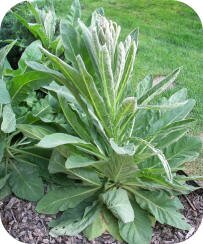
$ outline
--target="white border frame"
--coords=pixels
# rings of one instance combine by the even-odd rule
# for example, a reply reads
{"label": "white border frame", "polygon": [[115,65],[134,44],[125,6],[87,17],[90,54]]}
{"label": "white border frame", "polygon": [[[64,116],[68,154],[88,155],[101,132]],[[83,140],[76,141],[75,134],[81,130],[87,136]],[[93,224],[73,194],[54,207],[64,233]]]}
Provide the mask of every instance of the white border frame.
{"label": "white border frame", "polygon": [[[202,24],[203,24],[203,4],[201,0],[178,0],[181,2],[186,4],[190,7],[196,12],[200,19]],[[1,0],[0,15],[0,25],[5,15],[9,10],[10,9],[17,4],[23,1],[24,0],[8,0],[10,1],[5,0]],[[5,229],[2,224],[1,219],[0,222],[0,243],[13,244],[19,244],[23,242],[18,241],[11,236]],[[203,243],[203,223],[201,223],[201,224],[197,231],[192,237],[185,241],[180,243],[187,244],[199,244]]]}

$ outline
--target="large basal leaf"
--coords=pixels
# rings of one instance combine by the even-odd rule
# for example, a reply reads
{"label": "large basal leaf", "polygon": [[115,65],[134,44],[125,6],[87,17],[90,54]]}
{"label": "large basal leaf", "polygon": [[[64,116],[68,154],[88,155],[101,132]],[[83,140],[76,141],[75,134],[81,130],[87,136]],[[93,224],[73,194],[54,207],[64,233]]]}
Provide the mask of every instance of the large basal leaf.
{"label": "large basal leaf", "polygon": [[58,151],[56,150],[58,149],[54,149],[51,156],[49,163],[48,169],[51,174],[60,173],[68,172],[67,171],[65,166],[66,158],[62,156],[62,154]]}
{"label": "large basal leaf", "polygon": [[98,188],[87,187],[79,186],[80,187],[74,186],[70,186],[66,188],[59,188],[55,190],[49,191],[38,203],[36,208],[37,212],[41,213],[50,214],[55,214],[59,212],[59,211],[63,211],[69,208],[73,208],[77,206],[78,204],[94,194],[98,189]]}
{"label": "large basal leaf", "polygon": [[37,145],[40,147],[45,148],[54,148],[61,145],[72,144],[72,145],[83,144],[88,144],[87,142],[77,137],[70,135],[62,133],[53,133],[55,134],[48,135],[43,138]]}
{"label": "large basal leaf", "polygon": [[29,138],[40,140],[46,136],[47,135],[53,134],[55,131],[52,127],[44,125],[39,125],[23,124],[18,124],[17,127],[23,134]]}
{"label": "large basal leaf", "polygon": [[41,86],[49,84],[52,80],[50,79],[50,75],[48,75],[48,74],[36,71],[29,71],[31,72],[26,72],[25,74],[14,77],[9,83],[10,85],[9,90],[10,96],[11,94],[12,103],[18,103],[25,99],[32,90],[35,90],[40,88]]}
{"label": "large basal leaf", "polygon": [[16,130],[16,117],[14,113],[10,104],[6,104],[5,106],[4,104],[3,111],[3,115],[2,113],[3,120],[1,126],[1,130],[5,133],[10,133]]}
{"label": "large basal leaf", "polygon": [[11,190],[8,184],[7,184],[1,189],[0,190],[0,200],[3,200],[11,194]]}
{"label": "large basal leaf", "polygon": [[1,178],[0,179],[0,190],[6,185],[8,178],[9,180],[10,174],[7,174],[7,175]]}
{"label": "large basal leaf", "polygon": [[199,153],[202,147],[202,143],[200,138],[199,137],[185,136],[175,143],[166,148],[165,153],[167,160],[169,161],[170,167],[175,168],[179,167],[186,162],[190,162],[196,159],[199,155]]}
{"label": "large basal leaf", "polygon": [[184,207],[182,205],[178,198],[172,198],[166,193],[162,191],[159,192],[155,191],[139,191],[137,190],[133,193],[135,193],[135,198],[138,204],[144,209],[148,211],[162,224],[167,224],[177,228],[185,230],[189,230],[191,227],[185,220],[183,215],[178,212],[178,211]]}
{"label": "large basal leaf", "polygon": [[125,223],[126,223],[130,222],[134,220],[134,212],[130,202],[128,196],[127,192],[123,189],[112,189],[102,194],[102,199],[103,201],[106,205],[109,210],[119,219]]}
{"label": "large basal leaf", "polygon": [[104,223],[105,221],[106,231],[108,231],[116,240],[123,241],[121,236],[119,232],[118,220],[117,219],[111,212],[111,211],[105,208],[104,207],[101,213],[103,218]]}
{"label": "large basal leaf", "polygon": [[91,168],[79,168],[75,169],[70,169],[69,172],[70,172],[80,179],[87,183],[88,184],[97,186],[101,186],[101,182],[95,169]]}
{"label": "large basal leaf", "polygon": [[95,200],[96,196],[92,196],[84,200],[79,204],[75,207],[74,208],[70,208],[64,211],[63,214],[58,217],[50,222],[48,223],[49,227],[54,227],[65,221],[67,222],[69,220],[71,223],[73,220],[77,220],[81,219],[84,214],[86,208],[92,204]]}
{"label": "large basal leaf", "polygon": [[93,240],[98,237],[102,235],[105,232],[106,228],[105,222],[103,220],[101,213],[97,215],[96,215],[95,219],[93,221],[83,232],[83,233],[88,239],[89,240]]}
{"label": "large basal leaf", "polygon": [[66,235],[73,236],[78,234],[82,231],[89,225],[91,224],[99,213],[101,209],[101,206],[96,202],[94,202],[93,205],[86,208],[83,217],[78,220],[75,220],[71,221],[68,219],[55,227],[51,229],[50,234],[51,235],[55,237],[61,235]]}
{"label": "large basal leaf", "polygon": [[38,175],[37,169],[29,165],[29,161],[28,164],[22,163],[12,164],[12,169],[13,169],[10,177],[9,182],[12,191],[17,197],[31,201],[36,201],[40,199],[43,196],[44,192],[44,188],[42,180]]}
{"label": "large basal leaf", "polygon": [[10,96],[8,91],[6,87],[6,83],[2,80],[0,78],[0,104],[6,104],[10,103]]}
{"label": "large basal leaf", "polygon": [[6,142],[4,138],[5,137],[1,137],[0,135],[0,164],[4,156],[5,146],[6,148]]}
{"label": "large basal leaf", "polygon": [[140,208],[138,204],[134,201],[133,200],[132,205],[134,210],[135,216],[135,218],[133,222],[128,223],[124,223],[121,221],[119,221],[119,227],[120,233],[123,239],[129,244],[141,243],[144,244],[149,244],[151,240],[152,235],[152,231],[151,222],[148,213],[144,210]]}

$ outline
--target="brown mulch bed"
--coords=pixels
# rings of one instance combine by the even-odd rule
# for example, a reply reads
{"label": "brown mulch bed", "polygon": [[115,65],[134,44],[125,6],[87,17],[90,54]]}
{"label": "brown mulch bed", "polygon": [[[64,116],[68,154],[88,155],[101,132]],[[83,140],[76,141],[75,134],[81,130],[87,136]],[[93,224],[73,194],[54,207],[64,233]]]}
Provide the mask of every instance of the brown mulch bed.
{"label": "brown mulch bed", "polygon": [[[35,213],[35,204],[26,201],[20,200],[13,196],[0,203],[1,216],[3,224],[7,231],[16,239],[25,243],[32,244],[91,244],[119,244],[108,234],[104,234],[98,238],[94,241],[90,242],[84,237],[82,235],[78,235],[74,237],[62,237],[54,238],[49,235],[48,223],[55,217],[53,216],[49,216]],[[203,215],[203,190],[198,190],[186,196],[181,196],[180,198],[185,208],[183,211],[183,213],[187,220],[189,224],[191,224],[192,228],[189,232],[180,230],[166,225],[162,225],[158,223],[155,225],[154,230],[153,236],[151,244],[168,244],[177,243],[183,241],[193,235],[198,228],[201,222]]]}

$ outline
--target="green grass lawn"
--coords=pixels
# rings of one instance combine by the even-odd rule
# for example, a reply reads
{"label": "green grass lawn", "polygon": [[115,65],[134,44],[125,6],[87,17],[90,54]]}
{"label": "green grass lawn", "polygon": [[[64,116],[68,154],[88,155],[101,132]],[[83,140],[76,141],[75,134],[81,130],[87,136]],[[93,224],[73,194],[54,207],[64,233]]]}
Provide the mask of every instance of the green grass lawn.
{"label": "green grass lawn", "polygon": [[[193,10],[184,4],[173,0],[132,0],[128,1],[124,0],[81,0],[81,4],[83,9],[83,16],[85,20],[92,11],[99,7],[103,7],[107,16],[116,21],[122,26],[122,39],[135,27],[139,27],[140,31],[139,46],[135,71],[134,78],[135,82],[141,79],[147,74],[151,74],[155,77],[161,75],[165,75],[177,67],[183,66],[182,72],[177,81],[174,89],[178,89],[184,87],[188,88],[189,96],[195,98],[197,103],[192,116],[198,120],[193,132],[198,135],[203,129],[203,69],[203,54],[202,49],[203,45],[202,28],[199,18]],[[57,13],[64,17],[68,11],[71,1],[68,0],[66,5],[64,5],[64,0],[55,0],[55,4]]]}

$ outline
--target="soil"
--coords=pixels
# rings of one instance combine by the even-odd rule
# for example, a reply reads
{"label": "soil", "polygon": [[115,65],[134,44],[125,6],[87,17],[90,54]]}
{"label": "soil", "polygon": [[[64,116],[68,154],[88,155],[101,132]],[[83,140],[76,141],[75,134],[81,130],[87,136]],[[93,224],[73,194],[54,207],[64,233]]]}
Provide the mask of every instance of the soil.
{"label": "soil", "polygon": [[[49,232],[48,223],[56,216],[51,216],[39,214],[35,212],[35,204],[30,202],[21,200],[13,196],[7,198],[4,202],[0,202],[0,207],[2,222],[5,228],[13,237],[22,242],[30,244],[91,244],[119,244],[119,242],[115,241],[110,234],[104,234],[100,237],[91,242],[86,239],[82,234],[72,237],[67,236],[55,238],[49,236]],[[192,235],[193,235],[198,228],[201,222],[203,215],[203,190],[200,189],[186,196],[180,196],[180,200],[181,200],[184,206],[183,213],[187,220],[187,221],[192,227],[190,231],[183,231],[166,225],[162,225],[158,223],[155,225],[152,239],[151,244],[169,244],[178,243],[187,239]]]}

